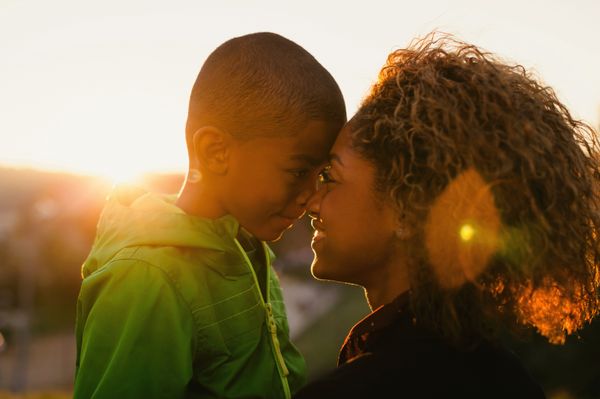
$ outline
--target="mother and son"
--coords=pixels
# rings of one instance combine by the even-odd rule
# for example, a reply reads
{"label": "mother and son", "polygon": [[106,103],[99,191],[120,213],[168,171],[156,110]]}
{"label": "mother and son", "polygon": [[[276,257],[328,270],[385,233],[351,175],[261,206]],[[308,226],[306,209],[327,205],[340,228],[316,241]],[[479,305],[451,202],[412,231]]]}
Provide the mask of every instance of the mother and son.
{"label": "mother and son", "polygon": [[[159,195],[132,188],[112,192],[99,222],[97,237],[82,270],[83,280],[77,307],[77,364],[74,398],[375,398],[379,397],[542,398],[545,393],[501,339],[504,333],[533,329],[557,344],[598,314],[600,242],[598,142],[590,126],[573,118],[554,93],[519,65],[512,65],[477,47],[451,37],[432,34],[390,54],[376,81],[348,122],[343,97],[332,75],[305,49],[278,34],[263,32],[233,38],[215,49],[205,61],[191,92],[186,130],[189,171],[178,195]],[[340,351],[337,369],[306,385],[304,359],[290,340],[281,290],[271,263],[274,256],[265,242],[273,241],[308,211],[314,229],[312,274],[317,278],[362,286],[372,312],[351,329]]]}

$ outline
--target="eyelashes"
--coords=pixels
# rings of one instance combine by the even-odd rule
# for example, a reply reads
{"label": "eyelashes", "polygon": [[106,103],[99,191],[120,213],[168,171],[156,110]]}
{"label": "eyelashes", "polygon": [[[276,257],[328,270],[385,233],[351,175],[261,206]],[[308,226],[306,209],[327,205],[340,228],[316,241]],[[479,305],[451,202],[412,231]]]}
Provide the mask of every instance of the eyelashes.
{"label": "eyelashes", "polygon": [[323,170],[319,173],[318,178],[318,184],[321,185],[331,183],[335,182],[334,181],[331,176],[331,165],[328,165],[323,168]]}

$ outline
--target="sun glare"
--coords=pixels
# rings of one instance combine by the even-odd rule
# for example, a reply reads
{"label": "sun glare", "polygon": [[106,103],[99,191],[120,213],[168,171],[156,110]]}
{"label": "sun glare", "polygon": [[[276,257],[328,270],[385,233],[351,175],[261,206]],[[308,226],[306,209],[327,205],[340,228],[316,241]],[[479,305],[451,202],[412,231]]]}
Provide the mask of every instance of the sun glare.
{"label": "sun glare", "polygon": [[126,166],[122,167],[117,165],[108,165],[100,171],[99,170],[99,175],[107,180],[112,184],[133,184],[140,183],[146,171],[142,170],[142,168],[138,168]]}

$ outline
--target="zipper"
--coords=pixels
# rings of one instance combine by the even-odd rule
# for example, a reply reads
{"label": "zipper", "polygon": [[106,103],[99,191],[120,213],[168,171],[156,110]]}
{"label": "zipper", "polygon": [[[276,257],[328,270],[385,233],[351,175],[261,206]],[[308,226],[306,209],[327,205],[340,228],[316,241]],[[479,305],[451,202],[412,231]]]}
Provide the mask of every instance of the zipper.
{"label": "zipper", "polygon": [[281,352],[280,344],[277,335],[277,328],[271,304],[269,300],[271,264],[268,253],[268,249],[265,243],[261,241],[265,258],[266,274],[266,286],[265,288],[266,298],[263,297],[257,277],[251,262],[249,258],[238,240],[234,238],[235,243],[251,271],[258,294],[266,314],[267,327],[269,331],[272,351],[275,358],[281,383],[283,387],[284,393],[286,399],[291,399],[291,394],[287,378],[289,371],[285,363],[285,360]]}

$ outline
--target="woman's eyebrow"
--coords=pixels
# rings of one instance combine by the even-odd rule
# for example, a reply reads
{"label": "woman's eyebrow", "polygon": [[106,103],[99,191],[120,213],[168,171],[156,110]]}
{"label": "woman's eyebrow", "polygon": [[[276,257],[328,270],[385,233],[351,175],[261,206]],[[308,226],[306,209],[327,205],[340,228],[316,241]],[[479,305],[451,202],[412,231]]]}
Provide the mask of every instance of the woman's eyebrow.
{"label": "woman's eyebrow", "polygon": [[335,153],[330,153],[329,158],[330,163],[337,162],[339,165],[344,166],[344,165],[340,157]]}

